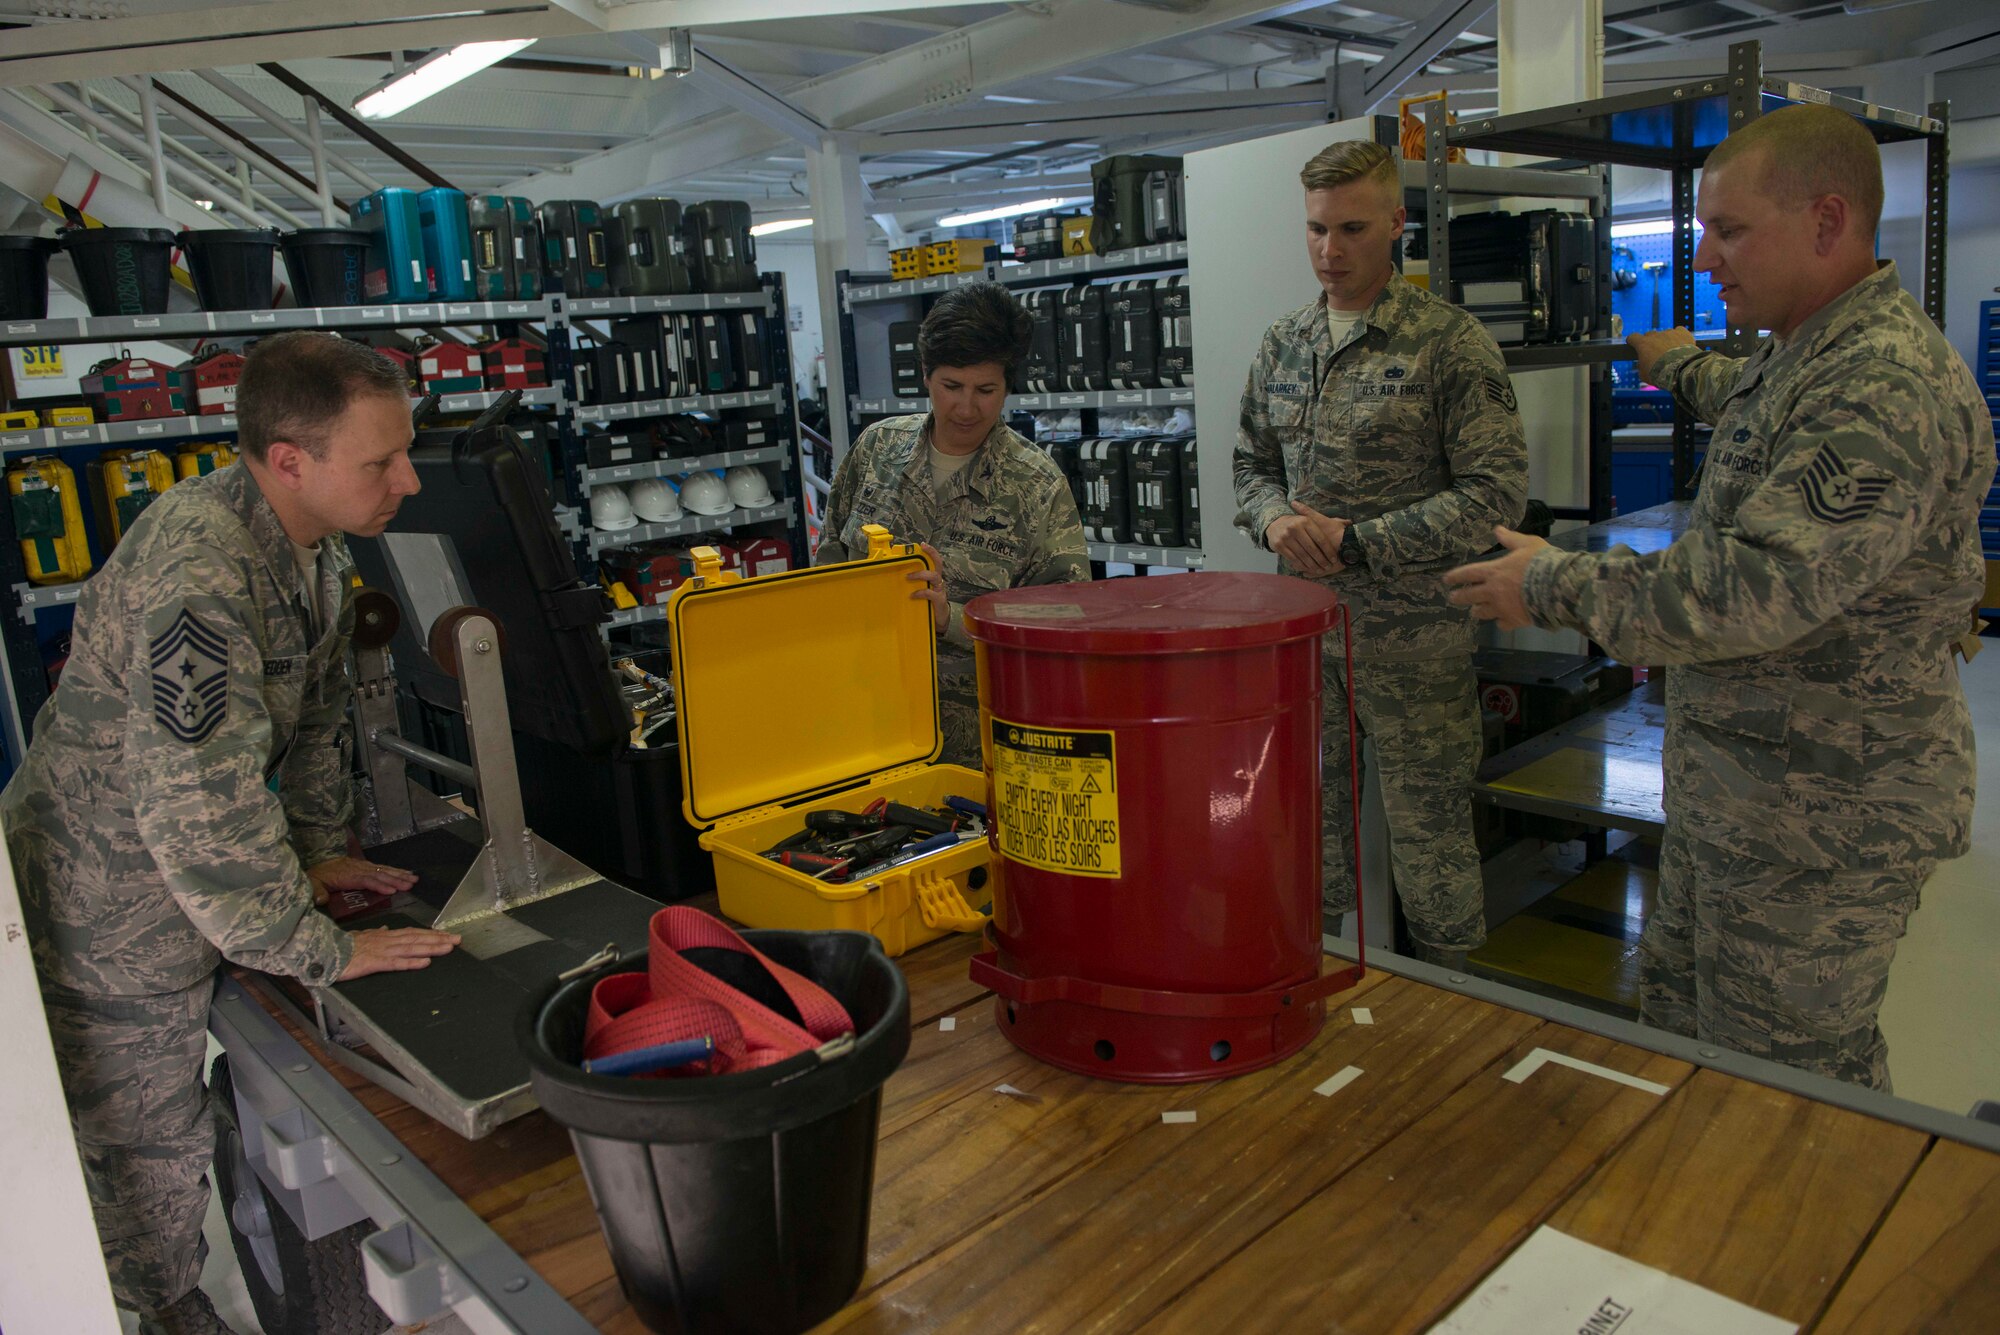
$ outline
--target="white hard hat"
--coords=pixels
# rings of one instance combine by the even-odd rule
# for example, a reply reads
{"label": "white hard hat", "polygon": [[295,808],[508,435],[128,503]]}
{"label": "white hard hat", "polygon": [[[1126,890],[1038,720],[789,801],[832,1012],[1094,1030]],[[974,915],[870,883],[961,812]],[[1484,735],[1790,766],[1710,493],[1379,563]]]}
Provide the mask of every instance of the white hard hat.
{"label": "white hard hat", "polygon": [[589,499],[592,526],[603,531],[616,531],[630,528],[637,523],[631,502],[624,488],[614,483],[593,488]]}
{"label": "white hard hat", "polygon": [[649,522],[669,522],[683,517],[679,498],[661,477],[640,479],[630,484],[629,491],[631,508],[641,520]]}
{"label": "white hard hat", "polygon": [[721,477],[711,471],[699,471],[686,476],[681,483],[680,497],[683,508],[697,514],[708,516],[724,514],[735,508],[728,488]]}
{"label": "white hard hat", "polygon": [[729,495],[736,506],[743,508],[756,508],[770,505],[774,501],[767,482],[760,468],[750,465],[738,465],[727,470],[726,483]]}

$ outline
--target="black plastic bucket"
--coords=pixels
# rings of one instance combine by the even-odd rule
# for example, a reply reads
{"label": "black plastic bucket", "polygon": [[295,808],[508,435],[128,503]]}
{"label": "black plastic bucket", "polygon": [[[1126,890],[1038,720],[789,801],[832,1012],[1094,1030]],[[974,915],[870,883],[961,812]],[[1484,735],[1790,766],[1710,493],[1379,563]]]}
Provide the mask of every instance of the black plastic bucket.
{"label": "black plastic bucket", "polygon": [[70,228],[60,233],[59,242],[74,263],[90,313],[99,316],[162,314],[167,312],[176,235],[168,230],[155,228]]}
{"label": "black plastic bucket", "polygon": [[266,229],[203,229],[186,231],[181,237],[195,289],[202,306],[206,311],[261,310],[272,307],[274,283],[273,262],[278,244],[277,232]]}
{"label": "black plastic bucket", "polygon": [[[677,1335],[792,1335],[838,1312],[858,1289],[865,1263],[882,1086],[901,1062],[910,1044],[908,988],[876,938],[862,932],[750,931],[742,937],[770,959],[815,981],[844,1005],[857,1027],[853,1049],[825,1060],[812,1053],[744,1073],[647,1080],[585,1075],[579,1067],[591,990],[606,974],[646,970],[645,954],[553,987],[524,1006],[517,1026],[536,1096],[549,1116],[569,1129],[624,1293],[648,1328]],[[784,1013],[784,997],[750,958],[724,950],[691,950],[685,957]]]}
{"label": "black plastic bucket", "polygon": [[286,232],[282,238],[283,256],[299,306],[326,307],[362,305],[366,298],[364,283],[369,239],[367,232],[346,228],[316,228]]}
{"label": "black plastic bucket", "polygon": [[47,257],[57,246],[53,239],[29,235],[0,235],[0,318],[19,320],[46,319],[49,289]]}

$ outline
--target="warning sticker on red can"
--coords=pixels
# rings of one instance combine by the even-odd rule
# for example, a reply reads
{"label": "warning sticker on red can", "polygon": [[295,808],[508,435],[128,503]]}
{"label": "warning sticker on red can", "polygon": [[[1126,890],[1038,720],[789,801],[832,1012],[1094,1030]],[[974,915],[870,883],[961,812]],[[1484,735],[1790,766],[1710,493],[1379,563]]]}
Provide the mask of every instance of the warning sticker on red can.
{"label": "warning sticker on red can", "polygon": [[994,821],[1001,853],[1016,862],[1058,873],[1113,878],[1121,875],[1115,746],[1113,732],[1048,729],[991,719],[991,753],[996,803]]}

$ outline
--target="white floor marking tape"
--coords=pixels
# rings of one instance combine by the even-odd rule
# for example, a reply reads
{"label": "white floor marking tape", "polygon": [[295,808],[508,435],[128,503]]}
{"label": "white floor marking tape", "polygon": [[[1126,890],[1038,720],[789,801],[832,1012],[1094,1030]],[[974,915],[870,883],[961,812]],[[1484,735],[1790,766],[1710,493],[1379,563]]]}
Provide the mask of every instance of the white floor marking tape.
{"label": "white floor marking tape", "polygon": [[1646,1092],[1662,1096],[1671,1092],[1669,1087],[1615,1070],[1583,1061],[1565,1054],[1537,1048],[1504,1074],[1503,1079],[1515,1083],[1521,1083],[1545,1064],[1553,1063],[1590,1074]]}
{"label": "white floor marking tape", "polygon": [[1357,1025],[1370,1025],[1374,1023],[1371,1008],[1354,1007],[1352,1011],[1353,1023]]}
{"label": "white floor marking tape", "polygon": [[1197,1122],[1197,1113],[1193,1111],[1168,1111],[1161,1114],[1161,1121],[1166,1124],[1190,1124]]}
{"label": "white floor marking tape", "polygon": [[1362,1068],[1350,1065],[1315,1087],[1314,1092],[1323,1097],[1329,1097],[1338,1092],[1363,1074]]}
{"label": "white floor marking tape", "polygon": [[956,1018],[951,1016],[947,1016],[940,1019],[938,1027],[941,1032],[953,1032],[956,1027]]}

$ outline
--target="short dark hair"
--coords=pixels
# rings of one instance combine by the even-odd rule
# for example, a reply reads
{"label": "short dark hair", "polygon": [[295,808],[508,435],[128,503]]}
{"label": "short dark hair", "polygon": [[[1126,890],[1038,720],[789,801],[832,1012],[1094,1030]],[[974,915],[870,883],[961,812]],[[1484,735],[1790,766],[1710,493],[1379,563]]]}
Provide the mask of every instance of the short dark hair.
{"label": "short dark hair", "polygon": [[252,458],[263,462],[271,442],[285,440],[300,446],[316,459],[325,459],[329,429],[355,399],[365,394],[393,395],[407,400],[409,389],[406,371],[371,347],[337,335],[310,330],[287,332],[259,340],[248,353],[238,388],[236,408],[239,446]]}
{"label": "short dark hair", "polygon": [[939,298],[922,322],[918,336],[918,354],[925,376],[940,368],[999,363],[1010,378],[1027,353],[1032,330],[1032,318],[1007,288],[993,282],[977,282],[953,289]]}
{"label": "short dark hair", "polygon": [[1763,148],[1763,188],[1791,208],[1801,208],[1824,196],[1839,195],[1848,202],[1856,222],[1854,240],[1872,245],[1883,209],[1884,187],[1879,148],[1872,136],[1855,117],[1832,107],[1802,103],[1769,112],[1730,134],[1708,154],[1704,169],[1717,169]]}

